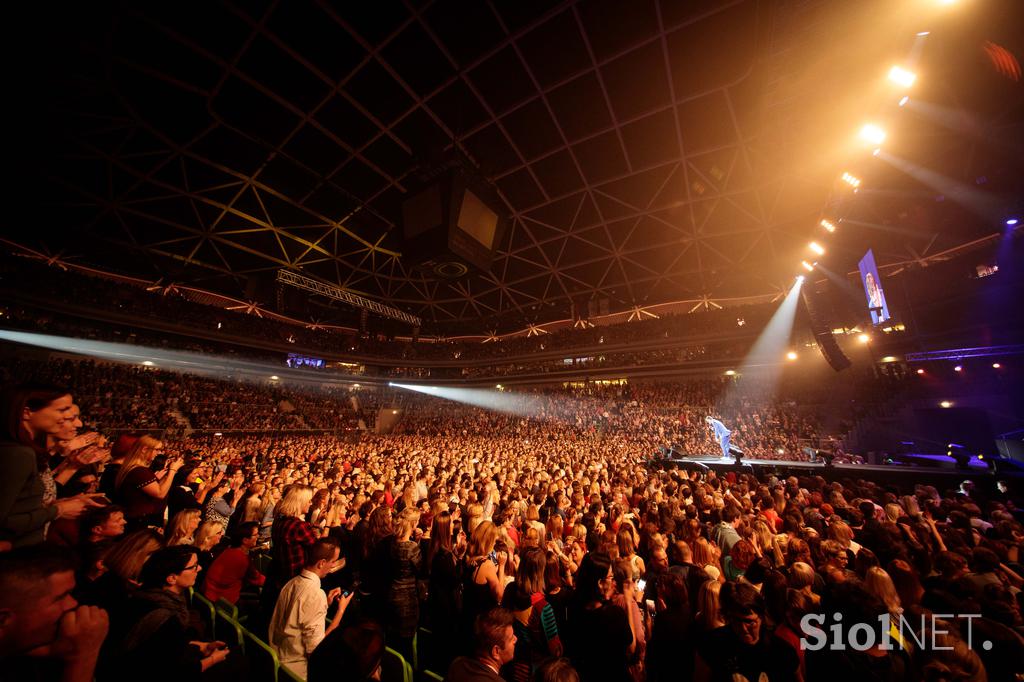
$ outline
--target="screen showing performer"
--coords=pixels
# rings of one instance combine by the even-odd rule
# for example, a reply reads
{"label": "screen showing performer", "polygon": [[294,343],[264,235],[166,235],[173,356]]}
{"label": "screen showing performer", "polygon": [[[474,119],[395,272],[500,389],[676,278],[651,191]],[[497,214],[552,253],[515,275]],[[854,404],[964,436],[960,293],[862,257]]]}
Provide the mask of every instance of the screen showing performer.
{"label": "screen showing performer", "polygon": [[872,250],[870,248],[858,264],[871,317],[872,323],[876,325],[889,320],[890,316]]}
{"label": "screen showing performer", "polygon": [[729,458],[729,448],[731,431],[720,421],[709,415],[705,419],[706,423],[711,427],[714,433],[714,438],[721,448],[723,458]]}

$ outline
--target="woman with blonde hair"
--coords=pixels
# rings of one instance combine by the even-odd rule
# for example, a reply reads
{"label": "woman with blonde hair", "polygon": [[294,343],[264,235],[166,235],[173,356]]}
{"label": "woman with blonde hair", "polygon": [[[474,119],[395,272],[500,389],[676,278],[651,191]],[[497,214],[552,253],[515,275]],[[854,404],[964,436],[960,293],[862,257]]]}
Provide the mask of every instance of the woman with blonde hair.
{"label": "woman with blonde hair", "polygon": [[149,525],[162,528],[164,514],[167,504],[166,499],[176,473],[184,464],[184,460],[179,457],[168,460],[164,468],[158,472],[151,471],[150,466],[156,457],[163,449],[163,442],[153,437],[144,434],[131,446],[115,479],[114,502],[125,508],[125,516],[129,528],[136,529]]}
{"label": "woman with blonde hair", "polygon": [[536,528],[543,538],[546,531],[545,525],[540,522],[539,510],[536,504],[530,504],[527,508],[525,516],[525,525]]}
{"label": "woman with blonde hair", "polygon": [[635,537],[632,531],[624,525],[619,530],[616,536],[616,542],[619,558],[628,562],[630,567],[631,579],[635,582],[645,575],[646,569],[643,559],[636,552]]}
{"label": "woman with blonde hair", "polygon": [[846,523],[842,521],[833,521],[828,528],[828,533],[829,539],[839,542],[842,546],[856,556],[862,546],[854,540],[854,533],[851,527]]}
{"label": "woman with blonde hair", "polygon": [[390,545],[390,554],[386,573],[390,578],[386,597],[389,617],[388,630],[395,644],[390,645],[404,655],[407,651],[411,657],[413,638],[416,632],[419,616],[419,603],[416,579],[419,573],[422,561],[419,543],[411,537],[419,522],[420,513],[414,505],[405,508],[399,513],[395,523],[394,541]]}
{"label": "woman with blonde hair", "polygon": [[865,588],[872,594],[880,599],[886,606],[890,614],[894,617],[899,616],[903,611],[900,598],[890,575],[882,567],[875,566],[868,569],[864,581]]}
{"label": "woman with blonde hair", "polygon": [[139,585],[138,578],[143,566],[151,554],[164,545],[162,535],[151,529],[141,529],[127,534],[112,547],[103,558],[103,565],[107,571],[90,585],[89,596],[81,596],[80,600],[84,603],[100,606],[109,611],[113,609],[118,610]]}
{"label": "woman with blonde hair", "polygon": [[556,513],[552,513],[548,518],[546,525],[546,542],[554,542],[560,552],[563,550],[564,523],[562,517]]}
{"label": "woman with blonde hair", "polygon": [[466,509],[466,517],[465,526],[470,536],[483,519],[483,506],[478,503],[470,503]]}
{"label": "woman with blonde hair", "polygon": [[470,536],[465,563],[463,595],[462,630],[463,642],[472,642],[473,624],[477,616],[487,612],[501,603],[506,585],[506,567],[509,558],[507,552],[495,552],[495,546],[499,536],[499,529],[492,522],[482,521],[475,529]]}
{"label": "woman with blonde hair", "polygon": [[214,560],[214,549],[223,538],[225,525],[217,521],[208,520],[203,522],[196,531],[194,545],[196,550],[197,560],[200,566],[200,572],[197,578],[196,589],[200,589],[205,583],[207,572]]}
{"label": "woman with blonde hair", "polygon": [[274,579],[278,589],[302,571],[306,548],[313,544],[319,537],[318,532],[304,519],[311,505],[313,490],[310,486],[299,484],[292,484],[287,489],[278,505],[271,532],[272,542],[272,550],[271,555]]}
{"label": "woman with blonde hair", "polygon": [[195,532],[200,527],[201,513],[199,509],[185,509],[175,514],[168,524],[166,535],[166,546],[187,545],[196,544],[194,537]]}
{"label": "woman with blonde hair", "polygon": [[724,582],[724,579],[718,557],[717,546],[712,545],[706,538],[698,537],[692,546],[694,564],[704,569],[710,578]]}
{"label": "woman with blonde hair", "polygon": [[698,591],[695,618],[696,625],[705,634],[725,625],[725,621],[721,615],[719,597],[722,583],[713,579],[704,582]]}
{"label": "woman with blonde hair", "polygon": [[225,530],[223,524],[215,521],[203,521],[195,532],[193,544],[202,552],[211,552],[217,546],[224,535]]}
{"label": "woman with blonde hair", "polygon": [[270,540],[273,521],[277,512],[277,508],[282,496],[281,489],[276,486],[272,486],[266,492],[263,497],[258,511],[256,520],[259,524],[259,528],[260,534],[259,539],[260,543],[265,543]]}

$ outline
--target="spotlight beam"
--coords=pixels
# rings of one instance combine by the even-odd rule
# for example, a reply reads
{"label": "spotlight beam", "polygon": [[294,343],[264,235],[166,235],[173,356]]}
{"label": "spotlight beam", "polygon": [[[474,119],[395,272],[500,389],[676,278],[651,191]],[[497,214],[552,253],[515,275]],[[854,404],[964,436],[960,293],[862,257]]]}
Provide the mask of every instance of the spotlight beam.
{"label": "spotlight beam", "polygon": [[0,340],[92,357],[112,362],[149,366],[186,373],[223,378],[231,377],[252,382],[264,382],[274,375],[283,380],[319,385],[325,384],[352,385],[353,381],[342,379],[333,380],[330,374],[321,371],[292,368],[282,364],[244,360],[231,357],[126,344],[82,339],[0,329]]}
{"label": "spotlight beam", "polygon": [[469,405],[488,410],[532,419],[558,421],[565,423],[574,423],[578,411],[576,401],[562,398],[554,405],[537,395],[504,391],[409,384],[389,382],[390,386]]}
{"label": "spotlight beam", "polygon": [[925,185],[938,191],[980,216],[992,221],[998,220],[1001,215],[1000,207],[998,201],[989,194],[975,190],[970,187],[951,178],[925,167],[920,166],[898,156],[882,151],[878,157]]}
{"label": "spotlight beam", "polygon": [[741,377],[755,371],[759,378],[752,382],[741,379],[738,383],[726,390],[720,401],[719,412],[727,415],[732,413],[742,400],[757,402],[765,401],[773,395],[783,367],[783,361],[790,346],[790,340],[800,296],[800,291],[805,279],[799,276],[737,370]]}

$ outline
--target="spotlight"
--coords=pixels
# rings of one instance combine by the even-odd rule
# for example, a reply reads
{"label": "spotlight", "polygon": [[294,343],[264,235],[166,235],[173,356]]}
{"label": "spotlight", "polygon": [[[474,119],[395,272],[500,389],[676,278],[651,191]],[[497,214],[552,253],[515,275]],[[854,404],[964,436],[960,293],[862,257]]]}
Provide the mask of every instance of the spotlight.
{"label": "spotlight", "polygon": [[830,221],[826,219],[822,219],[819,224],[828,232],[833,233],[836,231],[836,226]]}
{"label": "spotlight", "polygon": [[962,372],[963,369],[962,366],[958,365],[954,367],[954,371],[960,373],[958,372]]}
{"label": "spotlight", "polygon": [[885,131],[875,124],[869,124],[864,125],[859,132],[859,137],[863,140],[872,144],[877,145],[881,144],[885,140],[886,136]]}
{"label": "spotlight", "polygon": [[916,74],[898,66],[893,66],[888,73],[888,79],[893,82],[903,87],[910,88],[916,80]]}
{"label": "spotlight", "polygon": [[863,333],[858,336],[858,341],[863,344],[867,344],[870,340],[870,336],[865,333]]}
{"label": "spotlight", "polygon": [[825,249],[820,245],[816,242],[813,241],[809,243],[809,249],[818,255],[824,255]]}
{"label": "spotlight", "polygon": [[801,266],[806,270],[811,273],[814,269],[814,266],[806,261],[806,260],[802,261],[801,262]]}
{"label": "spotlight", "polygon": [[948,408],[952,407],[953,403],[952,402],[947,400],[944,400],[939,403],[940,407],[944,408]]}
{"label": "spotlight", "polygon": [[146,360],[141,363],[143,366],[150,367],[154,366],[155,363],[149,360]]}
{"label": "spotlight", "polygon": [[494,387],[498,390],[503,390],[503,386],[502,384],[498,384]]}
{"label": "spotlight", "polygon": [[929,35],[931,33],[928,31],[922,31],[915,34],[919,37],[924,37]]}
{"label": "spotlight", "polygon": [[898,101],[898,106],[902,107],[906,105],[909,101],[909,96],[904,96]]}
{"label": "spotlight", "polygon": [[877,156],[880,154],[881,150],[880,148],[875,148],[872,153],[873,156]]}
{"label": "spotlight", "polygon": [[861,184],[861,180],[848,172],[844,172],[842,175],[842,180],[856,189]]}
{"label": "spotlight", "polygon": [[725,371],[725,373],[726,376],[734,376],[736,375],[736,371],[734,370],[729,370]]}
{"label": "spotlight", "polygon": [[925,374],[925,370],[921,368],[920,368],[916,370],[916,373],[919,375],[923,375]]}
{"label": "spotlight", "polygon": [[786,356],[789,361],[793,361],[797,360],[798,356],[796,352],[792,351],[789,351],[786,355]]}
{"label": "spotlight", "polygon": [[1000,369],[1001,368],[1001,364],[997,362],[992,364],[992,368],[996,369]]}
{"label": "spotlight", "polygon": [[1016,218],[1010,218],[1005,221],[1006,226],[1015,226],[1018,224],[1019,220]]}
{"label": "spotlight", "polygon": [[803,283],[805,279],[806,278],[802,275],[798,275],[796,278],[796,282],[798,285]]}
{"label": "spotlight", "polygon": [[279,377],[276,375],[271,375],[270,378],[271,381],[275,381],[279,380]]}

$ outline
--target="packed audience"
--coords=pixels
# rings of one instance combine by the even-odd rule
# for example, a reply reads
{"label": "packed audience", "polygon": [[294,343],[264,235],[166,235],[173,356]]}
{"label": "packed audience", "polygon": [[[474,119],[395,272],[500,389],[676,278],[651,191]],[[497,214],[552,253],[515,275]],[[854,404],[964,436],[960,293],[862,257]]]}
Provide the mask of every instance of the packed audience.
{"label": "packed audience", "polygon": [[[90,409],[110,410],[109,423],[132,424],[138,398],[180,407],[212,403],[269,405],[267,394],[314,414],[337,408],[328,397],[277,395],[283,389],[117,370],[88,363],[59,364],[59,369],[31,366],[31,383],[7,383],[0,408],[0,679],[246,679],[256,674],[255,646],[211,637],[201,598],[236,609],[245,630],[268,646],[295,679],[389,679],[387,648],[453,682],[469,680],[1015,680],[1024,670],[1020,498],[1007,482],[986,490],[967,481],[953,491],[918,485],[905,489],[860,480],[689,473],[646,466],[653,452],[665,442],[716,451],[703,417],[712,412],[729,380],[536,391],[509,402],[509,412],[490,411],[425,396],[407,400],[394,431],[337,436],[258,431],[247,435],[151,435],[95,431]],[[815,436],[814,421],[784,397],[719,415],[734,428],[734,441],[757,457]],[[395,397],[384,391],[366,404],[385,405]],[[264,418],[241,409],[241,421]]]}

